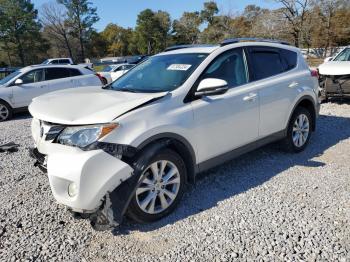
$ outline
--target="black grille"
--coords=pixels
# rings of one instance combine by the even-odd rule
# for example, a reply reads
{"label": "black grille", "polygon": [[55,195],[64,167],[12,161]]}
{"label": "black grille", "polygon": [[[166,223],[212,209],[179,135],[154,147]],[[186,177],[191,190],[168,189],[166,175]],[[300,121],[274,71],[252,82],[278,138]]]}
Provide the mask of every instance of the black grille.
{"label": "black grille", "polygon": [[55,140],[62,131],[63,131],[64,127],[62,126],[52,126],[46,134],[44,134],[45,136],[45,140],[48,141]]}

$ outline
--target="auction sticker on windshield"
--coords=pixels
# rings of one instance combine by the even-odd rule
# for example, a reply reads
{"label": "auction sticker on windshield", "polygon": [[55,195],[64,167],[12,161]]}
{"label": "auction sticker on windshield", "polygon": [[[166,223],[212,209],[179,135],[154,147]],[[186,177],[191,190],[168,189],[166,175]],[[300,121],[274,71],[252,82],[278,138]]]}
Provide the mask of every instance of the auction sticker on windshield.
{"label": "auction sticker on windshield", "polygon": [[193,65],[185,64],[174,64],[170,65],[167,69],[168,70],[177,70],[182,71],[186,71]]}

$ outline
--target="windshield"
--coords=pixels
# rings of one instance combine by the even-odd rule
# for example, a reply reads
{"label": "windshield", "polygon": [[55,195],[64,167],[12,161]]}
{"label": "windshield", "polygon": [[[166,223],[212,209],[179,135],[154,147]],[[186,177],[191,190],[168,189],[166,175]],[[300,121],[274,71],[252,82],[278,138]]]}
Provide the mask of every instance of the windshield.
{"label": "windshield", "polygon": [[0,80],[0,85],[3,85],[10,81],[21,73],[20,71],[16,71],[10,74],[4,78]]}
{"label": "windshield", "polygon": [[44,61],[43,60],[42,64],[48,64],[50,61],[48,59]]}
{"label": "windshield", "polygon": [[120,91],[139,92],[143,92],[147,93],[156,92],[172,91],[182,85],[191,74],[207,56],[207,54],[200,54],[178,54],[154,56],[144,62],[133,68],[127,73],[120,78],[113,82],[109,88]]}
{"label": "windshield", "polygon": [[333,61],[350,61],[350,48],[348,48],[344,49],[340,54],[339,52],[339,56],[338,54]]}

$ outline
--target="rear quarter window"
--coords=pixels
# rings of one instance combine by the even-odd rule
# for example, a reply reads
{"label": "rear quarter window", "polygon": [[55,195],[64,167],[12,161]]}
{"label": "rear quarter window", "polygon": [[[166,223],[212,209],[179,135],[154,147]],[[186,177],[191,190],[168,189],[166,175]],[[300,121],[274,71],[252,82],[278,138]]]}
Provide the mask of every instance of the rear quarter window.
{"label": "rear quarter window", "polygon": [[288,71],[294,69],[297,65],[297,54],[296,52],[284,49],[281,49],[280,51],[281,57],[284,67],[284,71]]}
{"label": "rear quarter window", "polygon": [[70,76],[73,77],[82,75],[82,73],[77,69],[69,69],[70,73]]}
{"label": "rear quarter window", "polygon": [[254,76],[254,80],[259,80],[283,73],[285,70],[279,51],[274,49],[267,49],[253,48],[250,52],[250,61],[252,72]]}
{"label": "rear quarter window", "polygon": [[70,60],[66,59],[62,59],[58,61],[60,62],[58,63],[63,64],[70,64]]}

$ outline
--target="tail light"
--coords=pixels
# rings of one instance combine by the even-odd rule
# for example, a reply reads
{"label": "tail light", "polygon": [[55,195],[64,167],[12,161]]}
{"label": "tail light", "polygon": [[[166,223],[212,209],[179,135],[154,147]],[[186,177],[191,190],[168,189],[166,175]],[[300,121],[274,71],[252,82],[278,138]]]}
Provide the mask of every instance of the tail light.
{"label": "tail light", "polygon": [[104,84],[104,80],[102,76],[100,74],[96,73],[95,75],[99,78],[102,84]]}
{"label": "tail light", "polygon": [[318,70],[314,69],[309,70],[311,71],[311,76],[314,77],[319,78]]}

